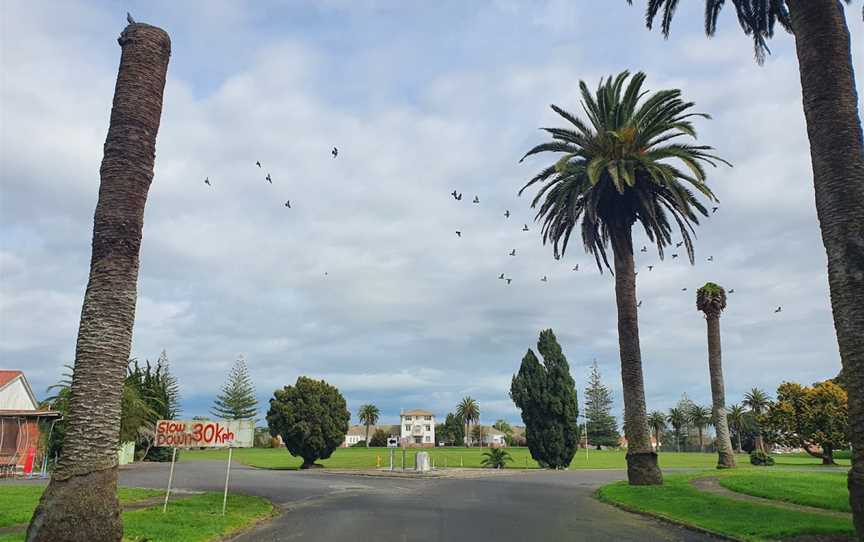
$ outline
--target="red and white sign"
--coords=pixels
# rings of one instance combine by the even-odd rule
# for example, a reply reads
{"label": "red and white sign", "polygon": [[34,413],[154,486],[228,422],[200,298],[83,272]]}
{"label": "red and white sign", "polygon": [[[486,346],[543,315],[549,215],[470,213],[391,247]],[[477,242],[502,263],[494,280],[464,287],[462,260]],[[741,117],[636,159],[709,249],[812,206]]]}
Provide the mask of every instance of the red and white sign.
{"label": "red and white sign", "polygon": [[191,448],[200,447],[221,447],[240,448],[253,446],[254,426],[254,420],[223,421],[175,420],[158,420],[156,426],[156,434],[155,447]]}

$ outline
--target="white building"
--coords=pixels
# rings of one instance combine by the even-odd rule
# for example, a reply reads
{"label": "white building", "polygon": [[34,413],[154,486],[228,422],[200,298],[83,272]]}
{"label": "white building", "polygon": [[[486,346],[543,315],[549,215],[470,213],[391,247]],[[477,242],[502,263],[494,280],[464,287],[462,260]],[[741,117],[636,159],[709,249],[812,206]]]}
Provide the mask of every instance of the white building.
{"label": "white building", "polygon": [[435,447],[435,418],[432,412],[424,410],[409,410],[400,413],[400,424],[401,430],[400,441],[403,446],[410,447]]}

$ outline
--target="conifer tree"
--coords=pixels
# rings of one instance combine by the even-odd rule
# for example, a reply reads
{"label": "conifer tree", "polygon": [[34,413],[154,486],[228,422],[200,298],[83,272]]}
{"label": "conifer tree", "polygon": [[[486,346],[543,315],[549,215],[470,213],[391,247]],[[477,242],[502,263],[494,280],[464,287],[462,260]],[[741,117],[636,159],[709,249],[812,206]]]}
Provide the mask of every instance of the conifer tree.
{"label": "conifer tree", "polygon": [[587,422],[587,435],[589,444],[594,445],[599,450],[601,446],[614,447],[619,445],[620,437],[615,417],[610,414],[613,404],[613,399],[611,391],[602,382],[596,359],[592,365],[591,373],[585,397],[585,415]]}
{"label": "conifer tree", "polygon": [[553,332],[549,329],[541,332],[537,347],[543,359],[542,365],[530,348],[524,357],[519,372],[513,378],[511,386],[511,397],[522,413],[522,419],[526,426],[526,437],[532,457],[544,468],[566,468],[572,460],[578,444],[578,431],[577,424],[578,408],[575,384],[570,374],[569,365]]}
{"label": "conifer tree", "polygon": [[225,419],[232,420],[252,419],[256,416],[258,402],[255,396],[255,390],[244,359],[241,355],[233,366],[223,387],[221,393],[217,395],[211,413],[215,416]]}

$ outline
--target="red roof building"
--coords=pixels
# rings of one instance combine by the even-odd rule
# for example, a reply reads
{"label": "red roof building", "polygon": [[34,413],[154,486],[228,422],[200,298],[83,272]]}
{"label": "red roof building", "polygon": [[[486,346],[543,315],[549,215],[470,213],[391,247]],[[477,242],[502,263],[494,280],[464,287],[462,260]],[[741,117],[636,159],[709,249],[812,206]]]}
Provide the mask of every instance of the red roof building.
{"label": "red roof building", "polygon": [[33,391],[21,370],[0,370],[0,476],[14,474],[28,467],[32,468],[40,458],[36,457],[39,448],[40,434],[40,421],[50,422],[61,417],[59,413],[41,409]]}

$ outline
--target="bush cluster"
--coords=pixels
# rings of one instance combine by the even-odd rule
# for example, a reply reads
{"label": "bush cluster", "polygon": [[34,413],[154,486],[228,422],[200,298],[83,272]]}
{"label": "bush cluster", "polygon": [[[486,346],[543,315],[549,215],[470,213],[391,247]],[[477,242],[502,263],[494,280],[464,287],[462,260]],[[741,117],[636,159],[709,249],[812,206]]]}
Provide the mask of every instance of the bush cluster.
{"label": "bush cluster", "polygon": [[755,450],[750,453],[750,461],[752,465],[757,466],[774,466],[774,460],[771,456],[764,452],[760,450]]}

